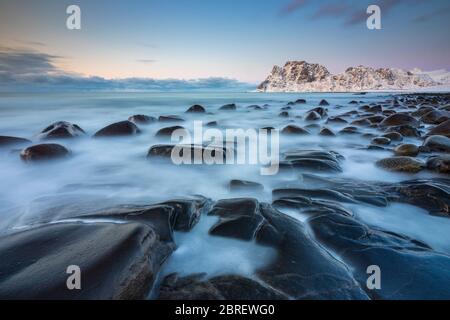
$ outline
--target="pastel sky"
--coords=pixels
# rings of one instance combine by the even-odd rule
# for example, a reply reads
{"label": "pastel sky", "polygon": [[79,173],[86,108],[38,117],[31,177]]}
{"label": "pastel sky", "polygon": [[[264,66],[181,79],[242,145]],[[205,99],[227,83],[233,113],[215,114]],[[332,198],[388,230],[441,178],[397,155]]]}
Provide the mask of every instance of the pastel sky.
{"label": "pastel sky", "polygon": [[[0,0],[0,66],[5,66],[14,53],[43,55],[50,70],[111,79],[132,77],[161,79],[170,78],[189,79],[215,77],[224,77],[255,83],[263,80],[274,65],[282,65],[288,60],[304,60],[323,64],[332,72],[343,72],[347,67],[361,64],[376,67],[421,68],[427,70],[450,68],[450,1],[446,0],[322,0],[127,0]],[[82,13],[82,30],[72,32],[66,28],[66,7],[72,4],[80,5]],[[369,4],[378,4],[382,11],[382,30],[372,31],[366,28],[366,9]]]}

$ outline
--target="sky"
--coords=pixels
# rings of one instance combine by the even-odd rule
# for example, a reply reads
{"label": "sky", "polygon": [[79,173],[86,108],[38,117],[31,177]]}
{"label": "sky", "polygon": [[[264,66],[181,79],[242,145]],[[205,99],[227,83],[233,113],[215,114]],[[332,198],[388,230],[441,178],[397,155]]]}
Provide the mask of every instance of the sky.
{"label": "sky", "polygon": [[[274,65],[281,65],[290,60],[303,60],[324,65],[333,73],[341,72],[350,66],[363,65],[374,67],[421,68],[425,70],[450,69],[450,1],[444,0],[195,0],[0,0],[0,81],[6,82],[24,78],[47,83],[54,81],[66,81],[75,86],[81,78],[101,86],[111,78],[118,87],[128,81],[140,81],[147,78],[166,81],[155,84],[174,85],[168,80],[188,81],[195,86],[204,82],[209,85],[232,86],[241,83],[259,83],[266,77]],[[381,7],[382,30],[370,30],[366,28],[367,8],[372,3]],[[81,8],[81,30],[67,30],[66,25],[66,8],[74,3]]]}

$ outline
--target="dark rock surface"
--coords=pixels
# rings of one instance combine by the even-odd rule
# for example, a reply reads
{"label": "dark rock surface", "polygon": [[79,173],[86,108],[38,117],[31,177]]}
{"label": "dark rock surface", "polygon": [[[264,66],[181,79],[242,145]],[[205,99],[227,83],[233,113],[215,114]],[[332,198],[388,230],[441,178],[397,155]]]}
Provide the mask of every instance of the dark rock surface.
{"label": "dark rock surface", "polygon": [[60,121],[52,124],[44,129],[38,134],[38,138],[42,140],[50,139],[71,138],[77,137],[85,135],[85,131],[77,125],[64,121]]}
{"label": "dark rock surface", "polygon": [[38,145],[34,145],[27,148],[21,151],[20,155],[21,159],[28,162],[31,161],[38,161],[58,159],[63,158],[69,155],[70,151],[63,146],[58,144],[40,144]]}
{"label": "dark rock surface", "polygon": [[95,133],[94,137],[109,137],[126,136],[139,134],[140,132],[139,128],[132,122],[130,121],[123,121],[109,125]]}
{"label": "dark rock surface", "polygon": [[146,115],[133,115],[128,118],[129,121],[132,122],[139,124],[147,124],[152,123],[157,121],[158,120],[154,117]]}
{"label": "dark rock surface", "polygon": [[9,146],[22,145],[31,143],[31,141],[27,139],[17,137],[7,136],[0,136],[0,148],[3,147]]}

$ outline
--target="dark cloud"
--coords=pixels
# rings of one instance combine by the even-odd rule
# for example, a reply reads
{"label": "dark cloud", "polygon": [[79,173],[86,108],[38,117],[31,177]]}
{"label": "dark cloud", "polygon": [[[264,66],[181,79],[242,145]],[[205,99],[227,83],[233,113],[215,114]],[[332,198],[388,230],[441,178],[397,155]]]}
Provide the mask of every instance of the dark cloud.
{"label": "dark cloud", "polygon": [[232,79],[216,77],[186,80],[180,79],[163,79],[141,78],[111,79],[107,79],[100,77],[85,77],[75,74],[66,73],[56,67],[54,61],[62,57],[31,51],[17,51],[5,48],[0,48],[0,90],[5,91],[68,90],[128,90],[161,91],[204,90],[249,90],[255,86]]}
{"label": "dark cloud", "polygon": [[61,59],[62,57],[38,52],[22,50],[15,50],[7,48],[0,48],[0,73],[9,73],[15,75],[22,75],[45,74],[59,71],[54,64],[57,59]]}

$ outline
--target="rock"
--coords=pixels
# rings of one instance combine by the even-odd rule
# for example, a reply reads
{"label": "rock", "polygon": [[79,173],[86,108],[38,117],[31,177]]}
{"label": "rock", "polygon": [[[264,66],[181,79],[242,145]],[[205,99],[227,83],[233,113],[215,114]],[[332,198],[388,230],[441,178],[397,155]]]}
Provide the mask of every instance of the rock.
{"label": "rock", "polygon": [[307,101],[304,99],[298,99],[293,103],[298,104],[306,104]]}
{"label": "rock", "polygon": [[413,117],[407,114],[403,113],[396,113],[383,120],[380,124],[383,127],[394,127],[407,125],[413,127],[417,128],[419,125],[419,121],[418,121]]}
{"label": "rock", "polygon": [[415,173],[420,171],[426,167],[424,163],[411,157],[399,156],[401,157],[395,157],[387,158],[377,161],[376,165],[382,168],[392,171],[398,171],[402,172]]}
{"label": "rock", "polygon": [[166,127],[159,130],[157,132],[155,136],[158,137],[165,137],[170,136],[177,130],[184,130],[186,133],[187,131],[188,130],[181,126],[173,126],[169,127]]}
{"label": "rock", "polygon": [[284,154],[284,160],[280,164],[286,167],[295,168],[304,170],[308,170],[328,172],[341,172],[342,170],[339,162],[343,157],[336,153],[332,151],[325,151],[303,150],[295,150]]}
{"label": "rock", "polygon": [[43,130],[38,134],[38,138],[42,140],[49,139],[68,138],[72,138],[80,136],[85,134],[85,131],[78,126],[78,125],[63,121],[59,121],[52,124]]}
{"label": "rock", "polygon": [[436,126],[427,133],[427,136],[439,135],[443,136],[450,137],[450,120],[448,120]]}
{"label": "rock", "polygon": [[128,118],[129,121],[132,122],[140,124],[146,124],[156,122],[157,119],[154,117],[149,116],[145,115],[133,115]]}
{"label": "rock", "polygon": [[262,110],[266,109],[258,105],[251,105],[246,107],[248,108],[246,109],[253,110],[257,110],[259,111]]}
{"label": "rock", "polygon": [[320,120],[321,118],[321,117],[317,112],[313,111],[310,112],[309,111],[305,117],[305,120],[308,121],[313,121]]}
{"label": "rock", "polygon": [[333,258],[309,237],[304,226],[298,221],[276,210],[268,204],[261,204],[253,199],[232,199],[218,201],[209,214],[219,217],[219,221],[209,230],[211,235],[236,238],[248,241],[255,241],[259,244],[272,247],[277,251],[276,259],[268,265],[257,272],[260,284],[274,290],[283,296],[287,296],[291,299],[367,299],[366,294],[354,281],[345,266]]}
{"label": "rock", "polygon": [[190,107],[186,112],[187,113],[205,113],[206,111],[204,107],[200,105],[194,105]]}
{"label": "rock", "polygon": [[349,127],[346,127],[339,131],[339,134],[355,134],[359,133],[357,128],[352,126],[347,126]]}
{"label": "rock", "polygon": [[214,277],[210,279],[205,279],[205,274],[196,274],[185,277],[180,277],[176,274],[170,274],[162,282],[158,299],[163,300],[272,300],[287,299],[289,298],[268,287],[264,286],[258,282],[247,278],[235,275],[222,276]]}
{"label": "rock", "polygon": [[401,156],[416,157],[419,153],[419,147],[413,144],[401,144],[394,149],[394,152],[396,156]]}
{"label": "rock", "polygon": [[326,122],[327,124],[329,123],[333,123],[344,124],[348,123],[347,120],[344,119],[340,117],[329,117]]}
{"label": "rock", "polygon": [[450,172],[450,156],[448,155],[441,155],[437,156],[428,157],[426,165],[428,169],[433,170],[440,173],[449,174]]}
{"label": "rock", "polygon": [[22,160],[27,161],[36,161],[51,160],[56,159],[63,158],[69,155],[69,150],[62,146],[58,144],[41,144],[37,145],[31,146],[21,151],[20,156]]}
{"label": "rock", "polygon": [[162,158],[170,158],[172,154],[172,151],[175,146],[176,145],[153,145],[149,150],[147,156],[147,158],[159,157]]}
{"label": "rock", "polygon": [[444,122],[450,118],[450,113],[437,110],[432,110],[421,117],[421,121],[427,124],[439,124],[443,122]]}
{"label": "rock", "polygon": [[416,240],[390,232],[370,228],[362,223],[351,217],[336,215],[321,215],[310,218],[308,222],[316,239],[329,250],[336,253],[346,264],[350,266],[354,277],[362,287],[367,288],[367,268],[371,265],[377,265],[381,270],[382,277],[381,288],[377,290],[366,290],[367,294],[373,299],[405,300],[410,299],[445,299],[450,298],[450,283],[444,279],[450,278],[450,257],[436,252],[426,245]]}
{"label": "rock", "polygon": [[324,99],[322,99],[319,104],[321,106],[329,106],[329,103]]}
{"label": "rock", "polygon": [[280,113],[279,116],[280,117],[289,117],[289,113],[286,111],[284,111]]}
{"label": "rock", "polygon": [[319,118],[323,118],[327,116],[328,114],[327,109],[326,109],[322,107],[318,107],[314,108],[308,111],[308,113],[314,112],[318,114],[321,117]]}
{"label": "rock", "polygon": [[218,122],[216,121],[211,121],[207,123],[206,126],[209,127],[214,127],[218,126]]}
{"label": "rock", "polygon": [[140,133],[140,131],[138,127],[132,122],[128,121],[123,121],[121,122],[115,123],[108,126],[100,130],[96,133],[95,133],[94,137],[105,137],[122,136],[135,135]]}
{"label": "rock", "polygon": [[358,104],[358,101],[354,100],[353,100],[348,103],[350,104]]}
{"label": "rock", "polygon": [[218,109],[220,110],[229,111],[233,111],[237,110],[237,108],[236,104],[232,103],[234,104],[229,104],[223,105],[223,106]]}
{"label": "rock", "polygon": [[259,192],[264,190],[264,186],[259,183],[249,181],[239,180],[231,180],[230,183],[229,187],[231,192],[238,191],[236,192],[245,191],[257,191]]}
{"label": "rock", "polygon": [[396,132],[391,132],[384,134],[381,136],[390,139],[392,141],[402,141],[403,139],[403,137],[400,133]]}
{"label": "rock", "polygon": [[377,124],[383,121],[386,118],[383,116],[376,115],[374,116],[370,116],[363,118],[369,121],[371,125],[372,124]]}
{"label": "rock", "polygon": [[351,125],[356,126],[367,126],[371,125],[371,123],[368,119],[364,118],[362,119],[355,120],[351,122]]}
{"label": "rock", "polygon": [[[151,228],[142,224],[132,223],[119,224],[98,222],[93,224],[69,223],[50,224],[4,236],[0,239],[0,255],[9,262],[0,265],[0,274],[8,276],[0,278],[0,299],[73,299],[77,300],[92,299],[145,299],[155,280],[159,269],[172,250],[171,246],[161,243],[156,232]],[[68,278],[67,269],[71,265],[80,266],[82,278],[82,290],[68,290],[66,284]]]}
{"label": "rock", "polygon": [[183,122],[186,121],[182,118],[178,116],[174,115],[169,115],[167,116],[160,116],[158,119],[159,122]]}
{"label": "rock", "polygon": [[391,141],[389,138],[383,137],[375,137],[372,141],[371,140],[372,144],[379,145],[388,145],[392,142]]}
{"label": "rock", "polygon": [[21,145],[31,143],[31,141],[27,139],[17,137],[5,136],[0,136],[0,148],[3,147],[17,145]]}
{"label": "rock", "polygon": [[435,135],[427,137],[423,144],[423,147],[426,151],[431,152],[450,152],[450,138],[445,136]]}
{"label": "rock", "polygon": [[309,135],[310,133],[306,130],[300,127],[293,125],[289,125],[287,126],[281,130],[282,135],[283,134],[296,135]]}
{"label": "rock", "polygon": [[319,135],[324,136],[336,136],[336,135],[333,131],[328,128],[324,127],[319,133]]}
{"label": "rock", "polygon": [[402,126],[394,127],[390,127],[385,131],[388,133],[394,132],[399,133],[403,136],[406,137],[419,137],[422,135],[421,134],[417,128],[408,125],[404,125]]}
{"label": "rock", "polygon": [[166,145],[155,145],[150,148],[147,155],[147,158],[172,158],[172,152],[175,147],[180,147],[176,151],[178,156],[182,157],[185,152],[189,152],[191,156],[191,162],[192,164],[198,151],[202,156],[206,153],[217,159],[222,159],[222,162],[225,163],[227,154],[227,148],[217,147],[212,146],[192,145]]}

